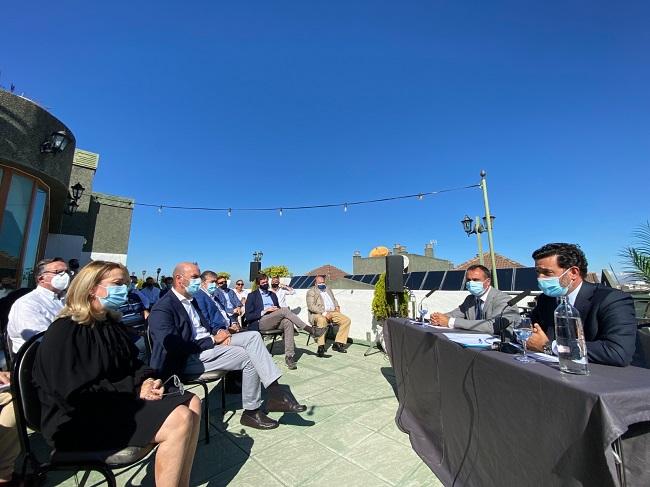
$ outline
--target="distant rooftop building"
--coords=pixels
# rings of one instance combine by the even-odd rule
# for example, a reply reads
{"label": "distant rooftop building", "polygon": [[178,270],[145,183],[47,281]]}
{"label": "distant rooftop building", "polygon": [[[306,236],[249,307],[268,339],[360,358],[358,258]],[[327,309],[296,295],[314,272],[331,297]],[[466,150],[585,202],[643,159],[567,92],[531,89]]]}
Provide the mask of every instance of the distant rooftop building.
{"label": "distant rooftop building", "polygon": [[[511,268],[521,268],[525,267],[524,265],[500,254],[495,253],[496,269]],[[471,266],[481,264],[477,255],[476,257],[460,264],[454,269],[458,270],[464,270]],[[488,269],[492,268],[490,255],[487,251],[483,256],[484,260],[484,264]]]}
{"label": "distant rooftop building", "polygon": [[[419,272],[443,270],[448,270],[453,268],[453,264],[450,260],[440,259],[435,257],[433,243],[426,243],[424,250],[424,255],[414,254],[408,252],[405,246],[396,242],[391,253],[394,255],[403,255],[409,258],[408,272]],[[366,274],[380,274],[385,272],[385,257],[383,256],[362,258],[360,251],[355,251],[353,255],[353,274],[357,275]]]}
{"label": "distant rooftop building", "polygon": [[341,278],[349,274],[348,273],[336,267],[329,264],[325,264],[306,273],[305,275],[310,276],[325,275],[327,280],[335,280]]}

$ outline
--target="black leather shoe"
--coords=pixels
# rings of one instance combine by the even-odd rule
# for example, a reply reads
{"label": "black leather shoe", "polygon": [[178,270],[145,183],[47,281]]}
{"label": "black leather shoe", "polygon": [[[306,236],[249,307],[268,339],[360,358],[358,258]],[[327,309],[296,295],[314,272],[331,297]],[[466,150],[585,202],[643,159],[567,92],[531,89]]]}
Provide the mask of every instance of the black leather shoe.
{"label": "black leather shoe", "polygon": [[347,353],[346,347],[345,345],[341,343],[335,342],[332,346],[332,350],[333,350],[340,353]]}
{"label": "black leather shoe", "polygon": [[248,410],[244,410],[241,417],[240,422],[242,425],[257,429],[267,430],[276,428],[280,425],[278,422],[268,417],[261,409],[258,409],[253,411]]}
{"label": "black leather shoe", "polygon": [[297,369],[296,361],[295,361],[293,356],[288,355],[286,356],[285,357],[285,362],[288,368],[288,369],[293,370]]}
{"label": "black leather shoe", "polygon": [[291,392],[287,391],[287,392],[275,390],[270,392],[265,404],[266,410],[269,412],[286,412],[297,413],[304,412],[308,406],[299,404]]}
{"label": "black leather shoe", "polygon": [[319,346],[318,347],[317,351],[317,355],[319,358],[323,358],[325,355],[325,346],[323,345]]}

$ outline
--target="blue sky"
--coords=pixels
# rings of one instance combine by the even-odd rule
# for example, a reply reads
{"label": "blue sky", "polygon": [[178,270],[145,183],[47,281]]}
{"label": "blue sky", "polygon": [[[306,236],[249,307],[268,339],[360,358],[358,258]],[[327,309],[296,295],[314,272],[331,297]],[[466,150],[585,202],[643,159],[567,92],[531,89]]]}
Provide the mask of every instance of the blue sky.
{"label": "blue sky", "polygon": [[[549,240],[581,243],[594,271],[610,263],[619,267],[618,250],[630,243],[633,230],[648,219],[648,185],[650,150],[650,35],[648,2],[554,1],[550,2],[371,1],[95,2],[18,2],[4,12],[0,83],[40,102],[74,131],[78,147],[101,154],[94,190],[131,197],[142,203],[217,207],[290,206],[340,202],[430,191],[479,183],[479,170],[486,169],[495,229],[495,251],[529,265],[531,251]],[[351,272],[352,253],[398,242],[419,253],[429,240],[437,240],[436,255],[460,263],[476,254],[476,241],[460,230],[464,214],[483,215],[482,193],[475,189],[412,200],[349,208],[277,213],[232,213],[189,212],[138,207],[134,212],[128,263],[133,271],[162,267],[165,274],[179,260],[197,260],[201,266],[245,276],[253,250],[264,250],[264,265],[285,264],[297,275],[328,262]]]}

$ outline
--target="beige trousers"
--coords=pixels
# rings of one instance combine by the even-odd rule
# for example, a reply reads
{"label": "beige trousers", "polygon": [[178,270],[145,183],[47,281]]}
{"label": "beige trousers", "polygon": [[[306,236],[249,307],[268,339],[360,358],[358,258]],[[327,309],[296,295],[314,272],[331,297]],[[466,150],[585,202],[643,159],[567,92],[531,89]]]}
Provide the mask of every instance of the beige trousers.
{"label": "beige trousers", "polygon": [[11,479],[14,468],[14,464],[16,459],[20,453],[20,447],[16,425],[14,409],[11,393],[7,392],[1,392],[0,398],[0,479],[8,480]]}
{"label": "beige trousers", "polygon": [[[316,315],[314,319],[314,324],[320,328],[325,327],[330,323],[338,325],[339,329],[335,338],[335,342],[343,344],[346,344],[349,333],[349,329],[351,324],[351,319],[342,313],[336,311],[328,312],[329,318],[328,320],[322,315]],[[325,344],[325,334],[317,338],[317,344],[320,346]]]}

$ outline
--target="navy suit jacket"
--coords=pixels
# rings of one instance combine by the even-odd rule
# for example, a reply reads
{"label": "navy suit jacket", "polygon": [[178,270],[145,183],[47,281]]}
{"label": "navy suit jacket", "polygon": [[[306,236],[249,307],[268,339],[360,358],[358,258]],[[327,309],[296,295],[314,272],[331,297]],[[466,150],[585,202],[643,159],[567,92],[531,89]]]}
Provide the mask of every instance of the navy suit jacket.
{"label": "navy suit jacket", "polygon": [[[227,310],[227,302],[225,297],[223,293],[220,289],[217,289],[214,294],[214,298],[216,299],[224,310]],[[224,292],[227,293],[233,307],[234,308],[240,307],[242,305],[235,293],[232,289],[228,289]],[[237,321],[236,319],[233,321]]]}
{"label": "navy suit jacket", "polygon": [[[165,379],[173,374],[182,374],[185,368],[188,357],[214,347],[213,339],[208,337],[195,341],[192,336],[192,322],[183,305],[175,294],[170,291],[155,303],[150,313],[148,321],[152,344],[150,366],[158,372],[160,377]],[[201,324],[210,332],[209,324],[203,315],[195,299],[191,301],[200,318]]]}
{"label": "navy suit jacket", "polygon": [[[259,321],[262,315],[264,308],[262,297],[260,290],[259,289],[250,293],[247,297],[245,305],[245,315],[248,326],[248,330],[259,331]],[[279,307],[278,299],[275,293],[271,291],[268,291],[275,306]]]}
{"label": "navy suit jacket", "polygon": [[194,298],[197,303],[199,308],[206,319],[213,335],[217,332],[218,329],[227,329],[230,324],[226,321],[214,300],[211,296],[202,290],[200,290],[195,294]]}
{"label": "navy suit jacket", "polygon": [[[589,361],[606,365],[625,366],[629,365],[635,352],[637,328],[633,301],[630,295],[619,290],[600,285],[595,285],[584,281],[573,305],[579,310],[582,319]],[[554,311],[558,303],[556,298],[540,295],[531,316],[533,323],[538,323],[551,341],[555,338],[554,321]]]}

